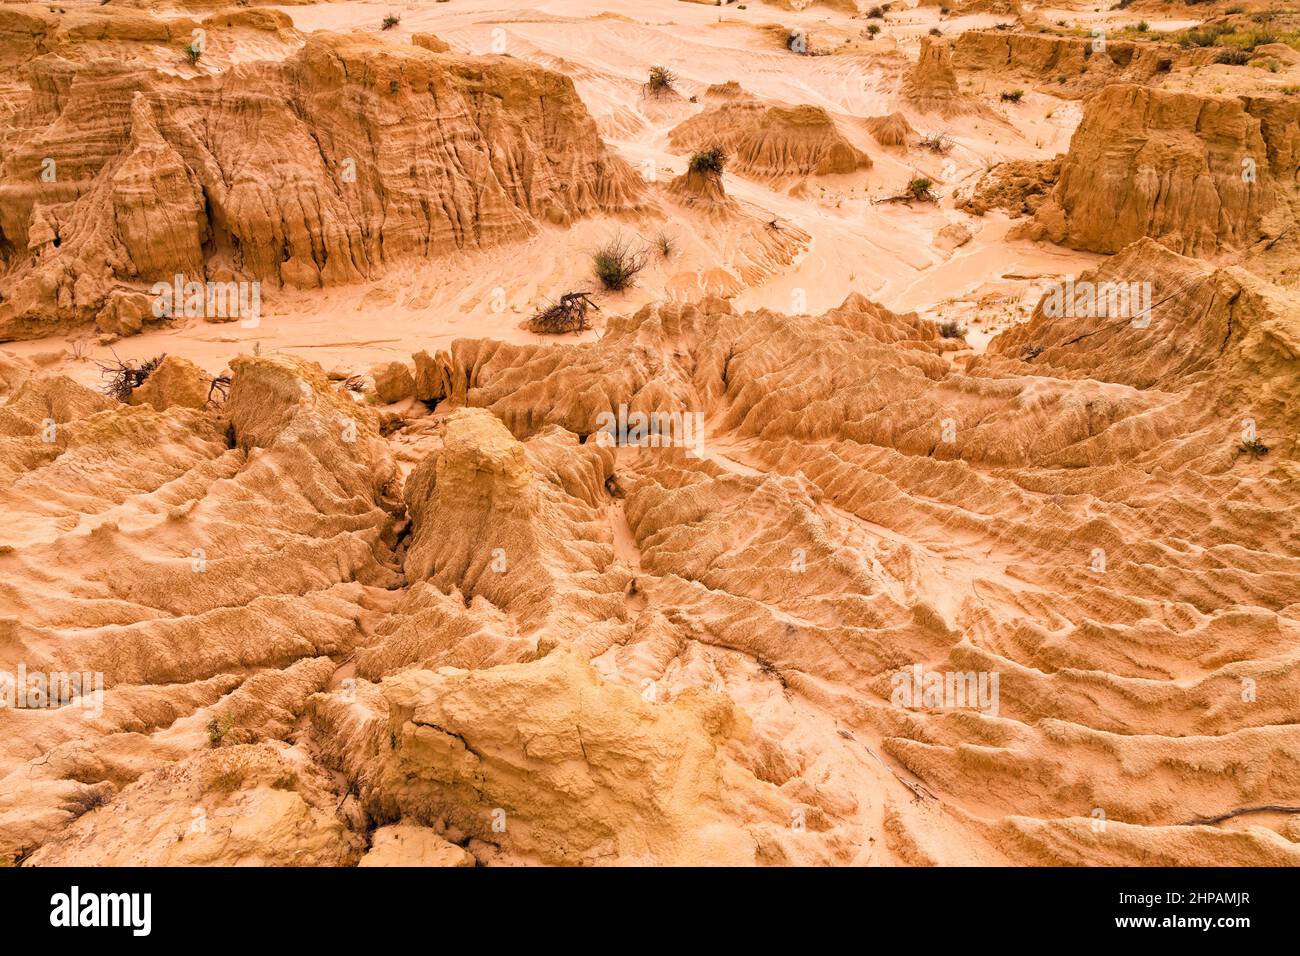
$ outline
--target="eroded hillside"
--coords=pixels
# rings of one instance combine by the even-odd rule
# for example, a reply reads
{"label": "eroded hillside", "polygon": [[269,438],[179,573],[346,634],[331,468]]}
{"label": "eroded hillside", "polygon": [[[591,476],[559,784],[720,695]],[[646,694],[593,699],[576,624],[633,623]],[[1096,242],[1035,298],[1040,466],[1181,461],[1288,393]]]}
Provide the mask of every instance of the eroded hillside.
{"label": "eroded hillside", "polygon": [[[1300,865],[1300,307],[1293,277],[1300,114],[1286,86],[1300,59],[1254,44],[1279,70],[1235,64],[1181,35],[1247,15],[1209,11],[1195,28],[1147,0],[1143,32],[1080,9],[1075,27],[1057,28],[1009,3],[861,10],[851,4],[633,7],[412,5],[383,25],[369,5],[148,10],[0,5],[0,335],[0,692],[0,856],[27,865],[1075,865]],[[619,241],[639,267],[620,290],[601,278],[598,257]],[[229,283],[234,312],[211,312],[211,288]],[[1086,39],[1094,22],[1117,34],[1102,50]]]}

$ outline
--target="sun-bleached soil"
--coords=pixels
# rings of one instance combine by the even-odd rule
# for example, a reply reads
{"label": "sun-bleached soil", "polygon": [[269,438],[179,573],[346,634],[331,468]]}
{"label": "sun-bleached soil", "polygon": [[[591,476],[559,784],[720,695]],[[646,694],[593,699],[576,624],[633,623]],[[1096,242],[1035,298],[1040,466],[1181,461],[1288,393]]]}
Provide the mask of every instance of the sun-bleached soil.
{"label": "sun-bleached soil", "polygon": [[[924,4],[507,1],[226,6],[111,3],[0,4],[0,857],[23,865],[1294,865],[1300,862],[1300,316],[1296,220],[1300,132],[1300,19],[1252,3],[1026,6],[1014,1]],[[593,273],[593,255],[614,243],[642,266],[624,290],[609,290]],[[575,291],[587,295],[576,331],[538,331],[537,314]]]}

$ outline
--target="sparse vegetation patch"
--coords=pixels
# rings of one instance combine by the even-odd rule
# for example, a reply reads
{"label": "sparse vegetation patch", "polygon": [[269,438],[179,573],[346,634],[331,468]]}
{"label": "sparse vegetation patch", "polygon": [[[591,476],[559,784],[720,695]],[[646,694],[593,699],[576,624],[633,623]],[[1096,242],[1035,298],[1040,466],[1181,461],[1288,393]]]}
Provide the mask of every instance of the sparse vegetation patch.
{"label": "sparse vegetation patch", "polygon": [[642,271],[648,263],[645,251],[634,249],[630,241],[625,236],[618,236],[608,241],[597,249],[592,255],[594,273],[608,291],[622,291],[633,284],[636,275]]}
{"label": "sparse vegetation patch", "polygon": [[663,66],[654,66],[650,68],[647,84],[647,88],[652,96],[663,96],[674,91],[674,87],[677,77],[671,70]]}
{"label": "sparse vegetation patch", "polygon": [[692,155],[689,166],[691,172],[700,174],[720,176],[724,170],[728,159],[727,153],[720,146],[714,146],[707,149],[698,151]]}

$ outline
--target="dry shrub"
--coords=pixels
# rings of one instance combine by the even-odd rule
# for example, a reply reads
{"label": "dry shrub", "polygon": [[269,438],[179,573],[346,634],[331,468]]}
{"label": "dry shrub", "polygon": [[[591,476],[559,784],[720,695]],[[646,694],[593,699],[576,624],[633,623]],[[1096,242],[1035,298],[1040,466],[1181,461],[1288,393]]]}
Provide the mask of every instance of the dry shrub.
{"label": "dry shrub", "polygon": [[570,332],[579,333],[589,328],[587,317],[587,309],[599,309],[590,298],[590,294],[582,291],[564,293],[557,302],[535,314],[529,322],[528,326],[531,331],[540,333],[561,334]]}

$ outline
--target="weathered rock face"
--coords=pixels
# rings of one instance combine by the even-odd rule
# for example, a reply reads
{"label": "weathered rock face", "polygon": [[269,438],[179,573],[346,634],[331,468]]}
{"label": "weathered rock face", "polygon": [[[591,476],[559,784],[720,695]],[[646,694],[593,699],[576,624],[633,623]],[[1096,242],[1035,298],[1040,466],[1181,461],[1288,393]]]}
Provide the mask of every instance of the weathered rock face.
{"label": "weathered rock face", "polygon": [[904,115],[898,111],[890,114],[869,118],[865,121],[868,129],[875,140],[883,146],[892,147],[905,147],[916,133]]}
{"label": "weathered rock face", "polygon": [[[0,774],[7,799],[0,817],[0,851],[11,858],[59,833],[71,841],[47,859],[158,863],[272,862],[345,862],[359,852],[333,812],[338,797],[320,800],[320,775],[297,753],[284,765],[271,755],[190,760],[215,744],[253,744],[285,738],[309,695],[324,689],[337,667],[327,656],[355,647],[367,628],[368,606],[401,581],[393,559],[394,461],[370,411],[334,391],[317,366],[288,357],[244,358],[233,362],[235,380],[226,407],[197,410],[165,399],[171,374],[137,389],[140,405],[119,405],[62,377],[29,378],[0,410],[0,604],[4,635],[0,672],[85,672],[102,674],[101,715],[88,709],[92,695],[50,714],[0,707]],[[211,826],[206,836],[190,838],[191,809],[204,805],[209,815],[230,812],[233,804],[251,811],[236,830]],[[112,827],[71,830],[67,824],[132,785],[136,789],[111,811]],[[169,361],[182,377],[187,363]]]}
{"label": "weathered rock face", "polygon": [[364,845],[359,835],[350,831],[335,810],[336,798],[323,771],[283,744],[266,742],[255,746],[234,746],[198,754],[176,765],[150,771],[122,791],[114,813],[82,817],[57,839],[41,847],[28,862],[34,866],[221,866],[235,863],[264,866],[337,866],[357,863]]}
{"label": "weathered rock face", "polygon": [[[1287,407],[1300,399],[1295,374],[1300,338],[1295,325],[1283,317],[1295,307],[1292,296],[1241,267],[1217,269],[1200,260],[1179,255],[1150,239],[1141,239],[1077,279],[1074,299],[1045,297],[1029,321],[998,336],[973,367],[979,370],[1029,365],[1048,374],[1121,383],[1139,389],[1194,389],[1210,402],[1245,401],[1264,417],[1284,416]],[[1148,283],[1149,314],[1137,315],[1135,295],[1128,309],[1117,315],[1109,308],[1113,297],[1105,290]],[[1078,348],[1085,339],[1090,348]]]}
{"label": "weathered rock face", "polygon": [[997,208],[1005,210],[1014,216],[1032,215],[1050,194],[1060,176],[1062,156],[1054,159],[1039,161],[1010,161],[997,164],[985,172],[967,194],[958,200],[957,207],[974,215],[983,216],[991,209]]}
{"label": "weathered rock face", "polygon": [[946,40],[925,35],[921,40],[919,60],[908,71],[903,80],[903,96],[916,108],[925,112],[935,112],[947,116],[955,115],[967,111],[957,85],[956,75],[953,68],[951,48]]}
{"label": "weathered rock face", "polygon": [[1170,43],[1138,42],[992,30],[964,31],[956,40],[951,54],[954,68],[983,74],[1004,72],[1053,83],[1053,94],[1077,97],[1113,82],[1145,83],[1175,68],[1212,63],[1214,50],[1186,49]]}
{"label": "weathered rock face", "polygon": [[132,104],[132,127],[126,157],[107,181],[112,212],[112,228],[137,277],[144,280],[171,280],[176,273],[192,276],[203,275],[203,245],[208,233],[204,194],[196,175],[158,133],[145,95],[136,92]]}
{"label": "weathered rock face", "polygon": [[379,828],[374,832],[371,848],[357,865],[361,867],[425,867],[434,866],[457,867],[474,866],[476,862],[472,856],[460,847],[445,840],[430,828],[409,824],[397,824]]}
{"label": "weathered rock face", "polygon": [[1300,105],[1269,99],[1199,95],[1120,84],[1109,86],[1089,100],[1050,198],[1039,207],[1030,235],[1094,252],[1113,253],[1141,237],[1153,237],[1176,252],[1200,257],[1246,248],[1261,239],[1274,238],[1295,224],[1296,145],[1300,132]]}
{"label": "weathered rock face", "polygon": [[382,403],[397,402],[414,395],[416,391],[415,379],[405,362],[392,362],[375,367],[371,372],[375,385],[375,394]]}
{"label": "weathered rock face", "polygon": [[450,46],[435,35],[430,33],[418,32],[411,35],[411,41],[413,45],[429,50],[435,53],[446,53],[450,52]]}
{"label": "weathered rock face", "polygon": [[727,698],[706,692],[687,692],[673,702],[653,705],[629,688],[610,685],[570,652],[558,649],[535,662],[453,673],[410,671],[386,683],[359,708],[336,698],[319,704],[314,718],[326,739],[351,745],[331,755],[358,784],[364,802],[379,819],[395,814],[412,821],[443,822],[485,844],[508,832],[514,857],[540,863],[754,864],[763,832],[786,829],[791,803],[724,755],[722,744],[747,732],[747,723]]}
{"label": "weathered rock face", "polygon": [[[111,9],[75,8],[59,11],[40,4],[14,4],[0,8],[0,74],[19,72],[38,57],[53,53],[68,56],[104,57],[125,48],[160,50],[169,49],[178,57],[181,44],[191,40],[192,31],[201,23],[188,17],[159,18],[144,10],[116,7]],[[235,13],[230,25],[251,26],[262,29],[284,29],[291,26],[288,16],[274,11],[260,10]]]}
{"label": "weathered rock face", "polygon": [[468,597],[481,596],[531,626],[592,627],[604,611],[620,606],[627,578],[608,568],[613,555],[599,529],[601,491],[612,470],[613,452],[593,444],[578,446],[567,433],[541,435],[527,444],[517,441],[497,418],[478,409],[456,412],[448,421],[443,449],[414,468],[406,483],[406,501],[413,528],[407,552],[406,572],[411,581],[428,580],[444,592],[455,587]]}
{"label": "weathered rock face", "polygon": [[[1300,818],[1263,809],[1300,803],[1300,298],[1254,273],[1255,249],[1219,264],[1182,255],[1145,236],[1106,258],[1001,242],[1001,215],[973,225],[958,208],[876,208],[856,178],[781,191],[749,188],[730,174],[685,176],[656,190],[656,216],[627,216],[619,236],[663,226],[678,248],[646,265],[639,310],[602,296],[596,335],[539,338],[460,296],[491,280],[550,289],[575,263],[546,241],[467,260],[464,277],[412,261],[365,288],[284,295],[286,325],[259,333],[254,355],[235,355],[235,329],[194,325],[124,346],[132,360],[169,353],[122,402],[87,387],[109,343],[30,344],[0,356],[0,865],[1071,864],[1300,864]],[[210,44],[197,68],[177,53],[184,31],[113,40],[110,13],[30,14],[32,98],[0,114],[0,160],[22,173],[3,188],[5,308],[53,300],[66,317],[106,289],[95,321],[106,337],[155,326],[147,279],[185,261],[204,274],[325,285],[384,267],[399,248],[474,248],[558,217],[619,207],[589,175],[563,85],[516,61],[464,59],[423,36],[407,50],[362,37],[296,36],[272,13],[254,43],[229,43],[258,11],[211,17]],[[1107,136],[1085,128],[1074,160],[1000,163],[980,181],[970,202],[1035,215],[1068,165],[1119,206],[1059,205],[1061,228],[1085,214],[1182,238],[1225,172],[1256,138],[1274,193],[1286,199],[1300,154],[1293,107],[1283,98],[1153,100]],[[907,301],[937,301],[938,315],[896,312],[855,293],[819,315],[747,307],[860,266],[870,249],[917,272],[862,277]],[[575,81],[615,105],[601,120],[646,145],[701,106],[637,100],[635,75],[583,56]],[[960,122],[948,183],[971,183],[974,160],[1026,154],[1041,125],[1036,100],[995,119]],[[1063,262],[1096,263],[1022,323],[1011,293]],[[853,49],[836,61],[773,55],[783,70],[838,85]],[[761,169],[818,168],[820,159],[760,138],[754,153]],[[562,61],[540,30],[585,31],[568,19],[520,26],[527,57]],[[887,54],[855,102],[888,97],[902,57]],[[1151,168],[1161,201],[1140,217],[1127,193]],[[171,44],[166,68],[151,73],[121,53]],[[641,52],[651,28],[619,19],[613,38]],[[1225,199],[1212,223],[1218,250],[1239,233]],[[879,155],[891,178],[913,159],[931,176],[939,157]],[[33,675],[64,675],[55,694],[30,697]],[[745,97],[731,85],[700,96],[708,108]],[[101,688],[67,687],[70,674],[102,678]],[[60,173],[44,181],[36,158],[49,154]],[[329,355],[330,372],[289,352]],[[986,342],[984,317],[1007,326]],[[867,133],[836,120],[852,144]]]}
{"label": "weathered rock face", "polygon": [[129,400],[132,405],[149,404],[159,411],[175,406],[199,409],[205,407],[212,395],[212,377],[190,361],[178,356],[166,356],[150,374],[144,383],[133,390]]}
{"label": "weathered rock face", "polygon": [[697,114],[674,128],[669,135],[671,146],[680,152],[720,146],[728,152],[732,169],[744,175],[769,178],[846,173],[871,166],[871,158],[847,141],[825,109],[812,106],[791,107],[770,105],[754,101],[731,101]]}
{"label": "weathered rock face", "polygon": [[[85,321],[100,314],[114,285],[163,278],[239,278],[306,287],[353,281],[376,274],[396,259],[491,246],[527,236],[542,222],[565,224],[590,212],[621,208],[634,201],[638,181],[627,165],[608,154],[568,78],[505,57],[459,58],[361,36],[318,33],[286,60],[241,63],[217,75],[185,80],[113,60],[74,66],[51,54],[32,64],[33,89],[51,93],[33,98],[34,121],[8,152],[0,169],[0,229],[19,263],[0,287],[0,338],[36,334],[54,322]],[[48,160],[58,174],[41,179]]]}

